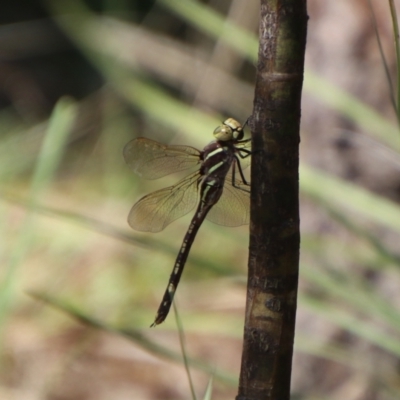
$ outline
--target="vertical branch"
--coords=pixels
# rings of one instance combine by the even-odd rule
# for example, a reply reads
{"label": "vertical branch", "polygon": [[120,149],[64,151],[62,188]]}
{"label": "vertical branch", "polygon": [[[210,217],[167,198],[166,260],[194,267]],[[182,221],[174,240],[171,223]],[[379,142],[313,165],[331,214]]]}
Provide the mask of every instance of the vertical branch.
{"label": "vertical branch", "polygon": [[241,373],[237,400],[288,400],[290,396],[291,365],[293,349],[297,292],[300,236],[299,229],[298,168],[300,110],[307,22],[306,0],[261,0],[259,57],[258,62],[253,114],[250,124],[253,134],[252,146],[253,150],[251,175],[252,193],[248,285]]}
{"label": "vertical branch", "polygon": [[397,101],[396,106],[397,116],[400,120],[400,56],[399,33],[399,28],[396,9],[395,5],[393,0],[389,0],[390,12],[391,12],[393,29],[394,35],[395,50],[396,54],[397,77]]}

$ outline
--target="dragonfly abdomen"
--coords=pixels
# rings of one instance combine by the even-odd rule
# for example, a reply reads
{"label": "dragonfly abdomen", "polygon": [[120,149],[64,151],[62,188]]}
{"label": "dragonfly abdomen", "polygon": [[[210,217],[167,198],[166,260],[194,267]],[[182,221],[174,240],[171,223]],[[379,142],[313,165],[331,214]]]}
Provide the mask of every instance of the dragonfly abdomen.
{"label": "dragonfly abdomen", "polygon": [[[178,285],[191,248],[197,233],[209,210],[211,209],[212,205],[205,204],[201,201],[198,206],[195,214],[186,233],[176,260],[165,292],[154,322],[151,326],[153,327],[163,322],[168,314]],[[222,192],[218,187],[217,189]]]}

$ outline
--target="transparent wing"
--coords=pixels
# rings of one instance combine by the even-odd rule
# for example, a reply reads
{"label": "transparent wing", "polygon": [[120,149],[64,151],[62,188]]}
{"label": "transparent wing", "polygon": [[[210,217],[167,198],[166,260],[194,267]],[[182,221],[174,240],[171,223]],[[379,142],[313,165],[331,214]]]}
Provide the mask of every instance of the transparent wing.
{"label": "transparent wing", "polygon": [[236,187],[232,185],[231,170],[228,174],[224,184],[223,192],[219,200],[210,210],[206,218],[213,223],[230,227],[234,227],[248,224],[250,219],[250,187],[246,185],[240,180],[236,179],[235,183]]}
{"label": "transparent wing", "polygon": [[170,223],[186,214],[193,209],[197,202],[198,194],[198,184],[201,178],[201,174],[197,171],[183,179],[175,185],[154,192],[140,199],[132,208],[128,217],[128,223],[134,229],[139,231],[156,232],[162,231]]}
{"label": "transparent wing", "polygon": [[200,151],[190,146],[176,145],[167,146],[152,140],[144,138],[137,138],[127,143],[123,150],[123,154],[125,161],[134,172],[146,179],[157,179],[172,173],[187,169],[200,163]]}

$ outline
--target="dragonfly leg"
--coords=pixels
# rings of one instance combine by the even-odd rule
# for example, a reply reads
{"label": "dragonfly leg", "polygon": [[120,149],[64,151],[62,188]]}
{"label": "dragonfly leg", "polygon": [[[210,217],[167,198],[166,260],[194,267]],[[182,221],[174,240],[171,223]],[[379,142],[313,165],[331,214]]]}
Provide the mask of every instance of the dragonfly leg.
{"label": "dragonfly leg", "polygon": [[[237,153],[241,159],[244,159],[248,157],[252,154],[252,151],[251,151],[247,149],[238,149]],[[240,153],[243,152],[244,154],[244,155]]]}
{"label": "dragonfly leg", "polygon": [[236,162],[233,163],[232,170],[232,186],[240,190],[242,190],[246,192],[249,192],[249,190],[239,186],[236,183],[236,164],[238,167],[239,173],[241,177],[242,181],[245,186],[250,186],[250,184],[246,179],[244,176],[240,162],[240,161],[236,156]]}
{"label": "dragonfly leg", "polygon": [[242,127],[243,131],[244,129],[247,125],[251,128],[250,123],[251,125],[253,117],[251,114],[246,120],[243,125]]}

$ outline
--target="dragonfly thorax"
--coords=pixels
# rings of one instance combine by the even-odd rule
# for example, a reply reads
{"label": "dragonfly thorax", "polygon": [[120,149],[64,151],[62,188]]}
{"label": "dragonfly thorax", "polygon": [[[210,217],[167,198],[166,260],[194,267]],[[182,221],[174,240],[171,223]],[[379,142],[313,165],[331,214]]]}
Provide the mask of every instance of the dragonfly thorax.
{"label": "dragonfly thorax", "polygon": [[223,144],[219,141],[213,141],[206,146],[203,150],[203,161],[199,172],[204,176],[205,180],[214,182],[214,185],[222,187],[227,173],[235,157],[235,148],[233,144],[228,142]]}
{"label": "dragonfly thorax", "polygon": [[224,121],[222,125],[218,126],[214,131],[213,134],[216,139],[221,141],[240,140],[242,139],[244,135],[242,126],[239,122],[232,118],[228,118],[228,119]]}

